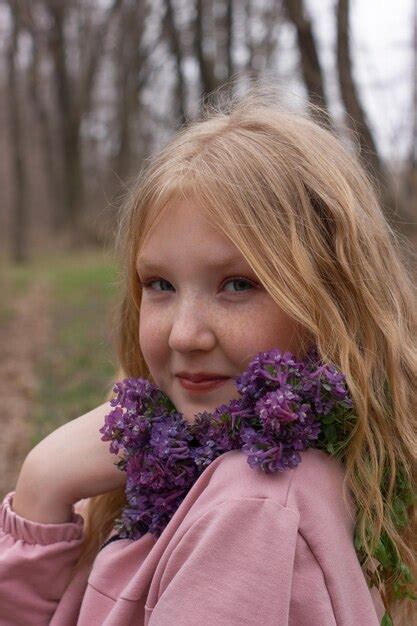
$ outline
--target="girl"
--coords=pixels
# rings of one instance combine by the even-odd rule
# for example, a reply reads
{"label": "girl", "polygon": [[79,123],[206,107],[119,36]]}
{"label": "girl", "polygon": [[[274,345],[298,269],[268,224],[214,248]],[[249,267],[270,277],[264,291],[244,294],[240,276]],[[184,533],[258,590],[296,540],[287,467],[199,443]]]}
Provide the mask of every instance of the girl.
{"label": "girl", "polygon": [[[120,363],[118,379],[144,378],[164,392],[191,426],[197,414],[238,398],[233,381],[259,352],[277,348],[303,359],[313,345],[322,359],[343,371],[356,410],[356,423],[339,457],[314,448],[303,450],[298,467],[268,475],[249,466],[241,450],[230,450],[215,458],[200,474],[157,540],[151,531],[134,540],[115,531],[122,512],[129,514],[125,476],[101,432],[114,404],[107,402],[53,432],[30,452],[22,467],[15,491],[4,496],[1,512],[0,621],[2,625],[107,626],[275,625],[376,626],[380,623],[407,626],[416,623],[416,503],[414,495],[417,450],[415,413],[416,321],[412,283],[370,183],[358,163],[330,132],[309,117],[277,105],[277,90],[254,88],[241,100],[231,101],[231,108],[206,110],[202,120],[188,125],[151,161],[124,208],[117,240],[127,273],[120,313],[118,354]],[[211,383],[196,382],[197,373],[211,379]]]}

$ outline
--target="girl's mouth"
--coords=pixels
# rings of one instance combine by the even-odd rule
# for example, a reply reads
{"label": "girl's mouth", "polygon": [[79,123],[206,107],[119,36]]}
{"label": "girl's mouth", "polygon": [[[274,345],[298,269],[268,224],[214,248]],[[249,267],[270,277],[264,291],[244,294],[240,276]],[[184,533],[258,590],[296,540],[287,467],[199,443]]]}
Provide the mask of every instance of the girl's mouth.
{"label": "girl's mouth", "polygon": [[197,392],[208,391],[216,388],[220,386],[226,382],[229,378],[214,379],[202,381],[197,383],[187,379],[179,377],[179,381],[182,387],[189,391],[193,392]]}

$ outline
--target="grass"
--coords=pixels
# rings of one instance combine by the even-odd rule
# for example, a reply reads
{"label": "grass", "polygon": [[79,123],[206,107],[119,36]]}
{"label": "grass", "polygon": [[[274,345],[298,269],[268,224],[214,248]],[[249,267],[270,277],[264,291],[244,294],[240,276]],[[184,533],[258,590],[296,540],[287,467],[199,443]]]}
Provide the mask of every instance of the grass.
{"label": "grass", "polygon": [[[43,354],[39,355],[37,374],[39,382],[38,393],[33,406],[33,430],[31,448],[62,424],[83,414],[106,401],[108,389],[115,377],[115,360],[111,334],[113,325],[112,318],[118,293],[116,267],[100,253],[83,253],[79,255],[44,258],[27,268],[9,268],[7,280],[13,285],[14,294],[23,293],[30,281],[46,281],[49,293],[51,328],[50,341]],[[6,301],[0,309],[0,319],[7,314],[8,306]]]}

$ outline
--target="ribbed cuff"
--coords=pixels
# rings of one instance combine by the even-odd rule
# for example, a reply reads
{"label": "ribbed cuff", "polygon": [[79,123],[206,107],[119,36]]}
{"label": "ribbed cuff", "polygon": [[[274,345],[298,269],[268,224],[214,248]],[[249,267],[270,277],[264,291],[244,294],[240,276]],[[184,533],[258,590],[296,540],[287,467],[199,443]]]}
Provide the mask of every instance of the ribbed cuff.
{"label": "ribbed cuff", "polygon": [[83,536],[84,518],[72,509],[72,517],[71,521],[62,523],[41,523],[25,519],[12,510],[13,498],[16,492],[11,490],[4,498],[0,510],[0,527],[4,533],[9,534],[17,540],[22,540],[30,544],[48,545],[57,542],[68,542],[81,540]]}

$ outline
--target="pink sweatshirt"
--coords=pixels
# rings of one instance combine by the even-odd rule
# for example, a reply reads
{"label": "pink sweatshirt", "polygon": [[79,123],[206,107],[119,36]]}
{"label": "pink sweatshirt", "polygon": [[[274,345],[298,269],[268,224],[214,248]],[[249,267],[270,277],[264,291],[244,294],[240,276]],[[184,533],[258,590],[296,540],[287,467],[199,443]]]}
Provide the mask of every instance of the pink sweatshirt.
{"label": "pink sweatshirt", "polygon": [[138,540],[119,539],[109,543],[97,555],[92,567],[79,573],[64,592],[71,568],[80,553],[84,522],[75,505],[71,522],[58,524],[44,524],[26,520],[12,511],[14,491],[5,495],[0,512],[0,626],[7,626],[200,626],[335,626],[378,626],[385,609],[375,588],[368,588],[353,545],[353,504],[349,493],[349,509],[344,503],[342,493],[344,469],[338,460],[317,449],[309,449],[301,453],[302,461],[296,469],[268,475],[249,467],[246,456],[239,450],[227,451],[212,462],[195,483],[158,539],[148,533]]}

